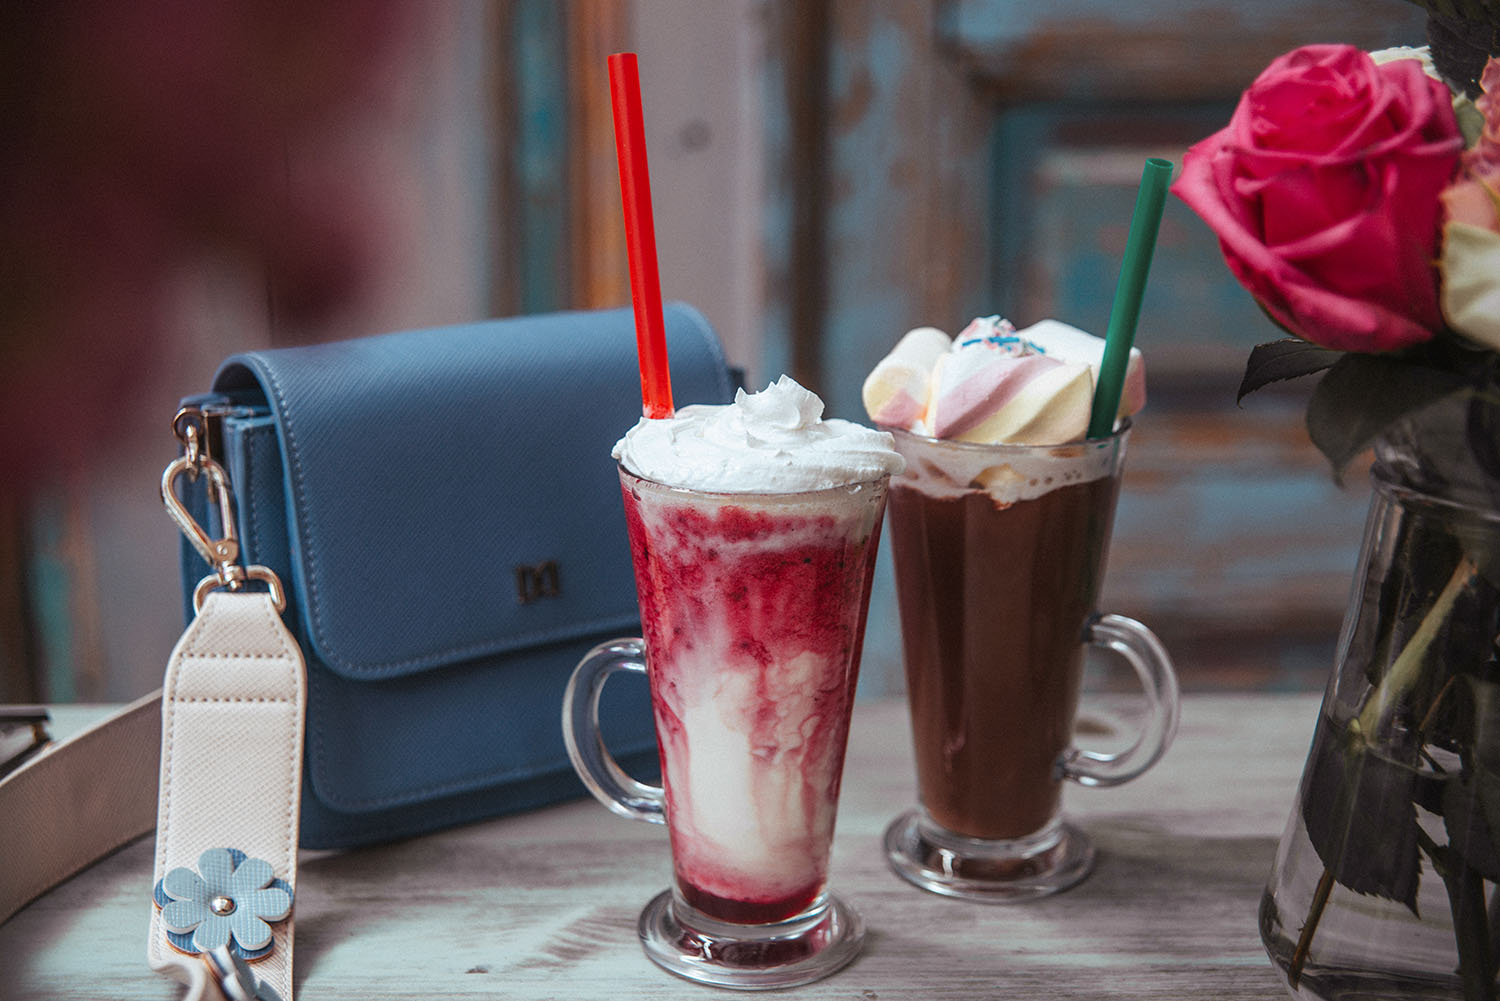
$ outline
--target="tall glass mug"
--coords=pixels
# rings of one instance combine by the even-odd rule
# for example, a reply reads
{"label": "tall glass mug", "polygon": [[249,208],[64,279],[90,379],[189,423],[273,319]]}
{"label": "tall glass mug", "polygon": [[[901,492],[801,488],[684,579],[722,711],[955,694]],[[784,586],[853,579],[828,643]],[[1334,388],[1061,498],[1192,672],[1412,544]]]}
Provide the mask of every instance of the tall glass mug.
{"label": "tall glass mug", "polygon": [[[620,476],[645,638],[600,645],[578,665],[564,699],[563,724],[574,766],[595,796],[617,813],[669,827],[675,884],[650,902],[639,919],[638,932],[649,959],[685,978],[728,987],[771,988],[805,983],[833,973],[858,954],[865,929],[858,914],[826,890],[828,863],[872,576],[888,478],[812,492],[778,494],[714,493],[670,487],[635,476],[621,466]],[[623,774],[600,740],[596,705],[607,677],[622,670],[649,674],[664,787],[645,786]]]}
{"label": "tall glass mug", "polygon": [[[933,439],[895,430],[896,449],[907,459],[907,471],[890,485],[890,524],[921,807],[898,817],[885,834],[886,857],[899,876],[933,893],[984,901],[1020,900],[1056,892],[1080,882],[1092,868],[1094,851],[1086,835],[1061,817],[1062,780],[1093,786],[1116,785],[1138,776],[1158,760],[1176,732],[1179,693],[1170,660],[1156,637],[1136,620],[1096,612],[1129,428],[1109,438],[1061,446],[980,445]],[[1145,730],[1132,747],[1115,755],[1084,751],[1071,745],[1086,646],[1113,649],[1136,670],[1149,706]]]}

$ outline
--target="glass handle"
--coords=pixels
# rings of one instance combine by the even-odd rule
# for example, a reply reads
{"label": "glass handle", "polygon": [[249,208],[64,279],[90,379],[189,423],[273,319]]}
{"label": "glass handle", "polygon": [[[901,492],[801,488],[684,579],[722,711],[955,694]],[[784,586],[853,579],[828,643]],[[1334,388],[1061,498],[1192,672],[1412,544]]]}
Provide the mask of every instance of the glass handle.
{"label": "glass handle", "polygon": [[1072,747],[1065,751],[1059,762],[1061,775],[1084,786],[1101,787],[1118,785],[1140,776],[1158,761],[1170,745],[1176,733],[1180,709],[1178,683],[1168,653],[1153,632],[1137,620],[1108,613],[1091,620],[1085,631],[1085,643],[1111,650],[1123,657],[1136,672],[1148,705],[1147,720],[1141,733],[1129,748],[1115,753],[1099,753]]}
{"label": "glass handle", "polygon": [[575,770],[591,793],[610,810],[625,817],[655,823],[664,823],[663,788],[642,783],[625,773],[606,748],[599,726],[599,703],[603,688],[610,676],[619,671],[647,672],[643,641],[636,637],[608,641],[592,649],[575,668],[564,694],[562,712],[562,729],[568,753]]}

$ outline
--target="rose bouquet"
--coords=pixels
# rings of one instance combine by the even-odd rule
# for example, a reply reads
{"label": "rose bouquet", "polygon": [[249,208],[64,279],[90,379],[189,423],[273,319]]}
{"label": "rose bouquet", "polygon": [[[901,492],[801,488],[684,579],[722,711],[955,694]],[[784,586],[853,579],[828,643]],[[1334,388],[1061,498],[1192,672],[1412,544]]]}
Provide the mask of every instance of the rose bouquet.
{"label": "rose bouquet", "polygon": [[1461,404],[1489,423],[1473,428],[1473,455],[1455,456],[1461,464],[1498,477],[1494,400],[1500,376],[1500,63],[1487,64],[1477,101],[1453,94],[1419,48],[1369,54],[1346,45],[1314,45],[1295,50],[1274,61],[1246,91],[1228,127],[1187,150],[1174,191],[1215,230],[1230,269],[1290,338],[1262,345],[1251,353],[1240,397],[1275,381],[1323,373],[1307,409],[1308,434],[1339,471],[1383,435],[1437,403]]}
{"label": "rose bouquet", "polygon": [[[1187,150],[1174,191],[1216,231],[1228,267],[1287,336],[1252,350],[1239,398],[1279,380],[1317,376],[1306,411],[1309,435],[1340,476],[1353,458],[1374,447],[1376,491],[1340,651],[1294,809],[1261,910],[1262,938],[1293,989],[1328,997],[1351,989],[1400,994],[1418,988],[1494,1000],[1500,956],[1500,673],[1500,61],[1490,59],[1476,72],[1440,72],[1425,48],[1368,53],[1348,46],[1315,44],[1276,59],[1247,89],[1227,127]],[[1479,16],[1489,0],[1468,0]]]}

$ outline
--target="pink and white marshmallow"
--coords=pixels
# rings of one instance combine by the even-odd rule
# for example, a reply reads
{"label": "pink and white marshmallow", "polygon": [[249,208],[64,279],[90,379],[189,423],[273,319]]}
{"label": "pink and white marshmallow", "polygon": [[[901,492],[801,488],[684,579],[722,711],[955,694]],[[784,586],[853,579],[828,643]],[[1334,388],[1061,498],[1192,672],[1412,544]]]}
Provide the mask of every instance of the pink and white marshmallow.
{"label": "pink and white marshmallow", "polygon": [[[866,379],[864,397],[867,410],[875,422],[950,440],[992,443],[1059,444],[1082,439],[1086,434],[1097,376],[1103,358],[1104,340],[1055,320],[1046,320],[1020,331],[998,317],[977,318],[954,341],[932,328],[919,328],[907,334]],[[1132,348],[1116,419],[1136,413],[1145,403],[1144,361],[1139,351]]]}
{"label": "pink and white marshmallow", "polygon": [[932,371],[939,359],[949,351],[952,342],[947,333],[932,327],[920,327],[906,333],[889,354],[876,365],[864,383],[862,393],[865,408],[874,422],[890,427],[909,428],[923,417],[927,409]]}

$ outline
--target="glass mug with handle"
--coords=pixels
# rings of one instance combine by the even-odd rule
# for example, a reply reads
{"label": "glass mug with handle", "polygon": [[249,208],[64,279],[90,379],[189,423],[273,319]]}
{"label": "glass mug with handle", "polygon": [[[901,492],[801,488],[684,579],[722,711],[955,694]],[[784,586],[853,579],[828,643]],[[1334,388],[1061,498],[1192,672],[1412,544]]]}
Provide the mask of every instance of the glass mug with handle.
{"label": "glass mug with handle", "polygon": [[[1169,656],[1150,629],[1132,619],[1096,612],[1129,432],[1129,421],[1109,437],[1059,446],[965,443],[894,430],[895,445],[907,461],[905,473],[890,484],[889,518],[917,772],[919,807],[899,816],[884,835],[887,860],[898,875],[923,889],[954,897],[995,902],[1030,899],[1072,887],[1090,873],[1095,853],[1087,835],[1063,818],[1060,799],[1065,780],[1092,787],[1117,785],[1139,776],[1159,759],[1174,737],[1178,716],[1178,687]],[[1086,647],[1111,649],[1134,669],[1147,702],[1144,729],[1129,749],[1109,754],[1080,750],[1072,742]]]}
{"label": "glass mug with handle", "polygon": [[[858,913],[827,890],[828,865],[870,590],[890,471],[901,466],[886,436],[847,424],[844,431],[876,450],[875,463],[857,462],[846,483],[812,489],[718,491],[669,485],[634,473],[628,447],[619,470],[644,635],[600,645],[577,666],[564,698],[563,728],[573,765],[591,792],[615,813],[668,826],[674,870],[673,886],[647,904],[637,926],[649,959],[681,977],[726,987],[771,988],[807,983],[836,971],[858,955],[865,930]],[[622,773],[598,733],[597,704],[605,682],[620,671],[648,674],[663,774],[663,787],[648,786]],[[788,394],[807,411],[805,389]]]}

